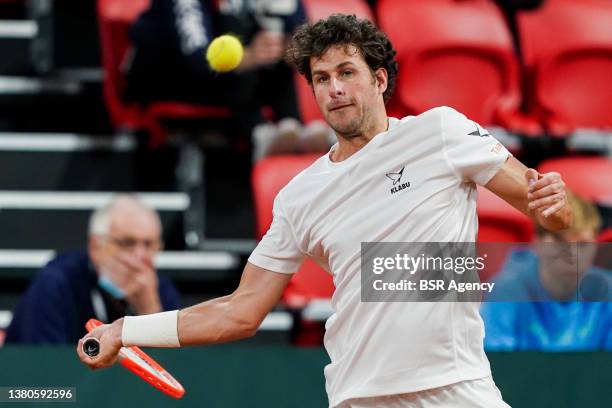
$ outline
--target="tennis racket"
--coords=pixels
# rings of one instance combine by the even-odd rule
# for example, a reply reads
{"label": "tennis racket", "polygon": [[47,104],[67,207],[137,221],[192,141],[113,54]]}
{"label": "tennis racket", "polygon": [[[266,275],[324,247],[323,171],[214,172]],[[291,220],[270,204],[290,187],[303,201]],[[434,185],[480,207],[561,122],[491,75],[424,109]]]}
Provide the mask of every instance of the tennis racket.
{"label": "tennis racket", "polygon": [[[139,348],[135,346],[130,347],[122,347],[119,352],[119,361],[122,366],[140,377],[157,389],[172,397],[179,399],[184,395],[185,391],[182,385],[162,367],[154,360]],[[89,338],[83,344],[83,352],[89,356],[94,357],[98,355],[100,351],[100,344],[98,340],[94,338]],[[96,319],[90,319],[86,324],[86,328],[90,333],[93,329],[104,324]]]}

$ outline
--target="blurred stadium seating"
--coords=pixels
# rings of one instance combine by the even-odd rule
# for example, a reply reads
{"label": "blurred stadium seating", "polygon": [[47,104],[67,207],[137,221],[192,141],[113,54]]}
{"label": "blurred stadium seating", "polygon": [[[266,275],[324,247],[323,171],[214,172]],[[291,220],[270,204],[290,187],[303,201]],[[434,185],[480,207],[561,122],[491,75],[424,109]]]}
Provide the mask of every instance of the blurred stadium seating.
{"label": "blurred stadium seating", "polygon": [[[84,24],[96,28],[96,1],[66,0],[46,2],[35,1],[0,2],[0,50],[5,58],[0,59],[0,158],[4,166],[0,176],[0,223],[3,227],[0,236],[0,331],[10,323],[11,310],[35,273],[55,252],[83,247],[89,212],[112,192],[138,191],[153,200],[148,202],[160,211],[164,228],[165,252],[158,261],[159,272],[169,276],[177,283],[186,306],[234,289],[241,270],[243,254],[253,246],[249,181],[250,167],[248,151],[232,149],[220,145],[205,166],[214,173],[207,188],[224,196],[228,201],[210,201],[208,209],[215,215],[206,227],[212,243],[220,242],[215,249],[187,251],[185,223],[194,200],[178,185],[175,175],[181,152],[175,145],[165,144],[154,150],[147,149],[140,136],[123,126],[115,134],[110,119],[113,106],[104,104],[102,65],[89,66],[90,60],[79,60],[79,49],[70,48],[71,58],[43,73],[35,68],[39,54],[33,50],[41,35],[56,51],[65,46],[66,35],[54,37],[54,31],[42,26],[49,21],[32,18],[38,15],[61,17],[62,30],[72,34]],[[114,2],[115,10],[109,11],[111,19],[116,17],[119,30],[127,28],[127,20],[121,25],[121,15],[133,11],[133,1]],[[276,315],[267,327],[288,329],[291,325],[289,316]],[[80,47],[99,50],[98,41],[89,42],[89,36],[82,35]],[[91,7],[91,13],[70,14]],[[117,43],[118,47],[126,47],[125,39]],[[227,165],[230,160],[237,161],[230,169]],[[117,89],[123,86],[118,78]]]}
{"label": "blurred stadium seating", "polygon": [[393,109],[399,111],[400,116],[419,113],[436,106],[445,105],[453,107],[483,125],[497,125],[512,131],[535,135],[541,131],[537,123],[520,113],[521,100],[520,75],[511,35],[502,14],[492,1],[465,1],[443,0],[420,1],[382,0],[378,2],[377,14],[379,24],[388,34],[398,53],[399,73]]}
{"label": "blurred stadium seating", "polygon": [[104,93],[106,104],[115,127],[119,129],[126,128],[130,130],[145,129],[149,131],[152,145],[157,146],[164,142],[167,133],[162,122],[169,120],[199,120],[213,117],[230,117],[230,112],[227,108],[218,106],[202,106],[170,101],[157,102],[144,108],[135,103],[125,103],[122,97],[125,86],[125,78],[121,68],[124,62],[129,46],[128,30],[131,24],[149,5],[149,0],[97,0],[99,29],[104,71]]}
{"label": "blurred stadium seating", "polygon": [[539,119],[549,132],[558,135],[567,135],[577,128],[601,128],[612,129],[612,28],[612,3],[605,0],[547,0],[542,8],[533,12],[522,12],[518,19],[524,58],[530,82],[526,85],[530,92],[528,104],[530,112]]}

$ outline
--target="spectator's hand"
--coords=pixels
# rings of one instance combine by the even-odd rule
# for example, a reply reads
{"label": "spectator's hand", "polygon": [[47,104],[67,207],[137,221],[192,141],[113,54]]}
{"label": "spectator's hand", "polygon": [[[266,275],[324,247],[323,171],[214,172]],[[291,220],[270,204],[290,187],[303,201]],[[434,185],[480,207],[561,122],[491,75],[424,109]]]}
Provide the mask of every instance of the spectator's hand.
{"label": "spectator's hand", "polygon": [[[76,351],[81,361],[93,370],[112,366],[117,361],[119,351],[122,346],[122,339],[121,339],[123,323],[123,319],[119,319],[113,323],[99,326],[79,340]],[[87,338],[97,338],[100,343],[100,353],[95,357],[90,357],[83,352],[83,344]]]}
{"label": "spectator's hand", "polygon": [[553,172],[543,174],[539,174],[535,169],[529,169],[524,173],[529,187],[527,196],[528,202],[528,209],[535,212],[545,218],[547,218],[551,215],[562,209],[567,203],[565,185],[559,173]]}
{"label": "spectator's hand", "polygon": [[282,59],[285,44],[284,39],[284,34],[270,31],[261,31],[256,34],[253,40],[249,46],[245,48],[243,59],[239,67],[239,69],[245,70],[262,66],[276,63]]}
{"label": "spectator's hand", "polygon": [[161,303],[158,292],[158,278],[153,265],[149,262],[141,259],[131,254],[123,253],[118,253],[105,259],[102,268],[107,277],[125,293],[126,300],[135,310],[137,314],[148,314],[162,311]]}

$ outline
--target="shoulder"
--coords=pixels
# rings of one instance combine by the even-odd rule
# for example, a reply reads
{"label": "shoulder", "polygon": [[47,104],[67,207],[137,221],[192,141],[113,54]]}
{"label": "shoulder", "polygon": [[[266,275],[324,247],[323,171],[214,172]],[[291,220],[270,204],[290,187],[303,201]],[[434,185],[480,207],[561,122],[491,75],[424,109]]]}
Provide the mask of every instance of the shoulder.
{"label": "shoulder", "polygon": [[399,132],[410,132],[416,135],[421,133],[430,140],[432,134],[450,135],[457,134],[463,135],[467,130],[468,133],[476,129],[475,123],[469,119],[462,113],[448,106],[440,106],[428,110],[416,116],[407,116],[400,119],[391,118],[394,122],[392,131]]}
{"label": "shoulder", "polygon": [[57,255],[44,267],[42,272],[45,272],[49,274],[56,275],[67,276],[72,278],[74,274],[79,274],[83,271],[89,269],[89,258],[85,250],[80,250],[76,251],[66,252]]}
{"label": "shoulder", "polygon": [[45,265],[36,276],[33,283],[41,286],[58,289],[62,287],[66,287],[81,286],[89,280],[89,258],[86,251],[80,250],[59,254]]}
{"label": "shoulder", "polygon": [[409,115],[401,118],[389,117],[390,124],[393,129],[403,128],[418,123],[422,123],[441,124],[442,120],[452,118],[465,118],[465,115],[464,115],[452,108],[447,106],[441,106],[432,108],[417,115]]}
{"label": "shoulder", "polygon": [[424,120],[441,122],[444,121],[468,121],[467,117],[462,113],[449,106],[440,106],[438,107],[432,108],[422,113],[415,117]]}

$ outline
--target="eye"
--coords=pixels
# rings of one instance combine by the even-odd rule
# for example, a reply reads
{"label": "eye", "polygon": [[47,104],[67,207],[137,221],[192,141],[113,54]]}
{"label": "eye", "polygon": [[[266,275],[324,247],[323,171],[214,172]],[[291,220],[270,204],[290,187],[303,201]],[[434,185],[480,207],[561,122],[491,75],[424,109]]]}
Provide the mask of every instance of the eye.
{"label": "eye", "polygon": [[354,73],[353,72],[352,70],[346,70],[342,73],[344,77],[349,76],[350,76]]}
{"label": "eye", "polygon": [[316,76],[315,82],[318,83],[323,83],[327,81],[328,79],[328,77],[326,76],[318,76],[317,78]]}

